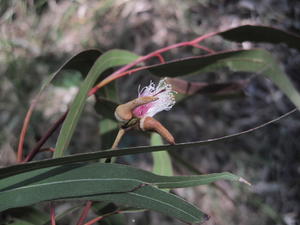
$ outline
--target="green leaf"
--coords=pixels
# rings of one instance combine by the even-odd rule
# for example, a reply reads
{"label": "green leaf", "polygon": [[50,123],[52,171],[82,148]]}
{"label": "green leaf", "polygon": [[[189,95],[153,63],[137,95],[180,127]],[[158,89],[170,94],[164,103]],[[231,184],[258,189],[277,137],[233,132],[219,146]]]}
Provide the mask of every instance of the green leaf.
{"label": "green leaf", "polygon": [[[0,190],[2,195],[4,191],[12,190],[27,191],[24,187],[28,186],[31,188],[38,188],[45,186],[65,185],[74,182],[101,182],[123,182],[123,180],[130,183],[132,178],[133,182],[130,186],[124,188],[123,191],[130,190],[136,187],[136,183],[143,182],[154,185],[160,188],[176,188],[189,187],[213,182],[219,179],[236,180],[241,178],[228,172],[205,175],[181,176],[163,176],[154,174],[150,172],[139,169],[133,167],[120,164],[110,164],[102,163],[86,164],[78,163],[76,164],[70,164],[61,166],[38,169],[28,172],[21,173],[16,175],[5,178],[0,180]],[[104,191],[112,192],[119,191],[120,187],[107,188],[109,185],[101,187],[103,192]],[[65,192],[70,194],[73,190],[55,190],[61,193]],[[85,190],[89,193],[94,186],[90,186],[89,190]],[[28,196],[24,196],[24,198],[29,198]]]}
{"label": "green leaf", "polygon": [[127,64],[133,61],[139,57],[127,51],[119,50],[111,50],[100,56],[96,61],[90,70],[87,76],[83,82],[78,93],[73,101],[68,114],[63,124],[56,144],[55,150],[53,158],[62,157],[66,148],[68,147],[74,132],[80,116],[83,110],[87,96],[88,92],[93,86],[96,81],[101,74],[106,70],[113,67],[122,65]]}
{"label": "green leaf", "polygon": [[97,100],[94,106],[95,111],[99,114],[103,116],[112,120],[115,120],[114,112],[116,108],[118,105],[118,103],[114,101],[110,100],[106,98],[103,98],[97,97]]}
{"label": "green leaf", "polygon": [[201,223],[208,220],[208,216],[200,211],[194,206],[188,203],[181,198],[175,195],[155,188],[151,186],[144,186],[140,188],[133,192],[124,193],[99,195],[91,198],[94,200],[103,200],[112,201],[123,205],[135,207],[140,208],[144,208],[156,211],[172,217],[174,217],[187,223]]}
{"label": "green leaf", "polygon": [[110,149],[117,135],[118,131],[118,127],[119,127],[118,123],[114,120],[108,119],[104,119],[99,122],[100,124],[101,145],[102,150],[103,149]]}
{"label": "green leaf", "polygon": [[158,76],[165,77],[163,76],[173,77],[191,74],[196,75],[207,72],[215,71],[223,68],[227,68],[233,71],[238,71],[253,72],[259,75],[263,75],[273,81],[287,96],[294,104],[300,110],[300,96],[299,94],[285,73],[283,72],[278,63],[269,52],[259,49],[253,49],[251,50],[238,50],[219,53],[197,57],[193,57],[174,61],[159,65],[151,66],[147,68],[150,72]]}
{"label": "green leaf", "polygon": [[[8,177],[19,173],[33,170],[41,168],[45,168],[58,165],[63,165],[78,162],[84,162],[97,159],[107,158],[126,155],[138,154],[142,153],[160,151],[164,151],[161,149],[168,150],[179,150],[185,147],[197,147],[210,144],[222,142],[234,137],[237,137],[241,135],[249,133],[255,130],[253,128],[242,132],[229,135],[222,137],[205,140],[201,141],[189,142],[181,143],[173,145],[149,146],[131,147],[125,148],[121,148],[117,150],[109,150],[78,154],[54,159],[49,159],[32,162],[15,165],[3,168],[0,168],[0,178]],[[203,150],[202,148],[197,150]]]}
{"label": "green leaf", "polygon": [[21,220],[28,223],[38,225],[45,223],[47,220],[48,222],[49,215],[35,208],[31,207],[20,207],[22,208],[18,208],[5,211],[5,215],[9,215],[12,218],[19,220]]}
{"label": "green leaf", "polygon": [[119,204],[123,204],[127,206],[154,210],[177,218],[186,222],[202,222],[205,216],[196,208],[175,195],[162,191],[156,188],[175,188],[190,187],[198,185],[207,184],[222,179],[239,181],[240,177],[230,173],[224,173],[195,176],[161,176],[139,169],[125,165],[117,164],[93,163],[95,164],[72,164],[56,167],[45,168],[23,173],[0,180],[0,211],[12,208],[29,205],[48,200],[76,198],[106,201],[112,201]]}
{"label": "green leaf", "polygon": [[100,121],[100,127],[101,135],[109,133],[113,131],[116,131],[118,128],[118,124],[117,122],[110,119],[104,119]]}
{"label": "green leaf", "polygon": [[245,97],[244,90],[247,85],[248,85],[249,81],[245,80],[228,82],[211,83],[201,82],[190,81],[178,78],[167,78],[167,82],[172,85],[172,89],[177,92],[176,96],[175,94],[176,102],[177,103],[185,99],[190,96],[193,96],[197,94],[207,95],[213,100],[218,100],[231,99],[235,97]]}
{"label": "green leaf", "polygon": [[102,53],[98,50],[94,49],[89,49],[91,50],[86,50],[79,53],[73,56],[69,59],[55,72],[45,81],[40,90],[36,98],[37,99],[40,95],[51,82],[54,79],[59,75],[60,75],[63,70],[76,70],[78,71],[84,76],[90,68],[94,62],[101,54]]}
{"label": "green leaf", "polygon": [[94,63],[99,57],[102,54],[101,51],[100,51],[96,49],[87,49],[89,50],[85,50],[75,55],[69,60],[64,64],[62,68],[65,70],[75,70],[79,71],[82,75],[84,77],[85,77]]}
{"label": "green leaf", "polygon": [[222,37],[231,41],[244,42],[242,41],[261,42],[270,43],[274,44],[283,43],[287,44],[290,47],[300,50],[300,36],[276,28],[266,26],[250,25],[245,25],[237,27],[218,33],[218,35],[222,36]]}
{"label": "green leaf", "polygon": [[[154,152],[152,153],[153,159],[153,168],[152,172],[159,175],[172,176],[173,174],[173,170],[171,160],[168,152],[166,151],[161,151],[159,152]],[[151,145],[153,146],[158,145],[162,145],[163,143],[162,138],[156,133],[152,133],[151,136]]]}
{"label": "green leaf", "polygon": [[73,56],[69,59],[55,72],[50,76],[42,86],[41,90],[40,90],[39,94],[44,90],[46,86],[48,86],[50,82],[58,76],[64,70],[74,70],[78,71],[83,75],[81,76],[86,76],[87,73],[93,64],[96,60],[101,54],[100,50],[94,49],[88,49],[90,50],[85,50]]}
{"label": "green leaf", "polygon": [[[73,213],[74,211],[79,210],[82,208],[82,205],[77,206],[79,205],[75,206],[74,206],[67,209],[59,214],[56,214],[56,222],[59,223],[57,222],[61,220],[65,217]],[[41,225],[47,225],[51,224],[51,219],[48,215],[48,220],[42,224],[38,224]]]}
{"label": "green leaf", "polygon": [[102,115],[106,118],[109,118],[115,121],[114,112],[116,108],[119,104],[119,98],[116,86],[116,82],[111,82],[103,87],[98,91],[96,93],[96,102],[94,106],[94,108],[98,114]]}
{"label": "green leaf", "polygon": [[[102,54],[100,50],[94,49],[90,49],[88,50],[84,50],[73,56],[67,61],[55,72],[53,77],[52,78],[51,77],[49,83],[53,78],[53,84],[59,86],[68,87],[73,86],[77,86],[81,83],[81,78],[86,76],[91,67],[98,57]],[[57,76],[59,73],[61,76]]]}
{"label": "green leaf", "polygon": [[[17,219],[13,219],[13,220],[7,223],[7,225],[37,225],[26,221]],[[6,225],[6,223],[2,224],[5,225]]]}
{"label": "green leaf", "polygon": [[123,225],[127,224],[127,219],[123,213],[122,214],[118,214],[114,215],[108,217],[102,221],[99,222],[99,225]]}

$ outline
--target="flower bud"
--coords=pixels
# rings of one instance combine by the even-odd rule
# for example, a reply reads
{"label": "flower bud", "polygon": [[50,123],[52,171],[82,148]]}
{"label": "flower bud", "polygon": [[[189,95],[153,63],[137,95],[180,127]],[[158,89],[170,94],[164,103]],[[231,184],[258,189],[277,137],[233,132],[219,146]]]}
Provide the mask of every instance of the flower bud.
{"label": "flower bud", "polygon": [[175,143],[174,137],[172,135],[161,123],[152,117],[144,117],[140,120],[139,127],[142,131],[153,131],[157,133],[162,137],[170,144],[174,145]]}
{"label": "flower bud", "polygon": [[118,121],[122,122],[126,122],[132,119],[133,115],[132,111],[137,107],[154,101],[158,99],[157,97],[149,96],[144,96],[135,99],[124,104],[119,105],[116,109],[115,112],[115,116]]}

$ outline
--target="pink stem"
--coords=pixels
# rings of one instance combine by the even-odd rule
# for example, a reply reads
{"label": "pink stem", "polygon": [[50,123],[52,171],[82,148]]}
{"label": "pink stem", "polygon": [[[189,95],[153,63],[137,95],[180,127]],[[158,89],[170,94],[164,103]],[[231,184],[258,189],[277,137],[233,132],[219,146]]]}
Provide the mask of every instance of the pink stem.
{"label": "pink stem", "polygon": [[155,56],[159,58],[157,59],[159,59],[161,63],[165,63],[165,61],[161,54],[159,54]]}
{"label": "pink stem", "polygon": [[91,220],[84,224],[85,225],[91,225],[103,219],[104,219],[109,216],[121,213],[121,211],[117,210],[119,211],[115,211],[111,213],[101,216],[95,218]]}
{"label": "pink stem", "polygon": [[79,219],[77,223],[77,225],[82,225],[87,216],[89,211],[92,206],[93,202],[89,200],[89,202],[88,200],[85,206]]}
{"label": "pink stem", "polygon": [[50,202],[50,211],[51,225],[56,225],[55,216],[55,208],[52,202]]}
{"label": "pink stem", "polygon": [[89,93],[93,94],[100,88],[114,80],[122,76],[120,76],[121,73],[124,77],[123,71],[124,72],[136,65],[149,59],[156,56],[160,55],[160,54],[175,48],[186,46],[193,46],[206,39],[217,34],[217,32],[213,32],[208,34],[207,34],[197,38],[191,41],[183,42],[171,45],[164,48],[159,49],[149,54],[138,58],[138,59],[131,63],[119,69],[103,80],[95,87],[92,89],[94,91]]}
{"label": "pink stem", "polygon": [[36,145],[33,149],[27,156],[23,161],[23,162],[27,162],[32,160],[34,156],[38,153],[40,149],[43,145],[48,139],[56,130],[62,123],[66,117],[68,112],[68,109],[53,125],[53,126],[49,128],[44,136],[38,141]]}
{"label": "pink stem", "polygon": [[23,154],[24,144],[26,133],[28,129],[29,124],[31,116],[33,112],[33,110],[36,104],[36,101],[33,101],[30,106],[27,112],[24,120],[23,125],[20,136],[19,141],[17,155],[17,160],[18,162],[22,162],[23,158]]}
{"label": "pink stem", "polygon": [[103,219],[104,218],[106,218],[104,216],[100,216],[98,217],[97,217],[84,224],[85,225],[91,225]]}
{"label": "pink stem", "polygon": [[211,49],[204,46],[197,44],[192,45],[195,47],[203,50],[210,53],[215,53],[215,51]]}

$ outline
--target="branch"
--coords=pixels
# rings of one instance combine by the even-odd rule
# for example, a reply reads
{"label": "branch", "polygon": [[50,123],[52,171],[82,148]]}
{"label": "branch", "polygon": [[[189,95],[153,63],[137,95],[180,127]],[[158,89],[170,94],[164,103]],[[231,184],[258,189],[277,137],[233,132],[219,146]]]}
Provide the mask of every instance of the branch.
{"label": "branch", "polygon": [[77,225],[82,225],[87,216],[89,211],[92,206],[93,202],[89,200],[89,202],[88,200],[85,206],[79,219],[77,223]]}
{"label": "branch", "polygon": [[[164,60],[160,54],[176,48],[186,46],[192,46],[199,47],[198,43],[208,38],[217,34],[219,32],[213,32],[208,34],[201,36],[193,40],[179,43],[168,46],[164,48],[159,49],[139,58],[133,62],[127,65],[122,67],[103,80],[97,85],[93,88],[92,88],[88,94],[89,97],[94,94],[102,87],[106,85],[114,80],[126,75],[132,74],[132,73],[143,69],[143,67],[138,68],[130,70],[133,67],[153,57],[158,57],[162,63]],[[40,149],[43,145],[65,119],[68,112],[66,110],[65,114],[60,117],[55,123],[39,141],[23,162],[27,162],[31,160],[38,153]],[[34,106],[32,106],[32,109],[28,112],[26,117],[24,121],[24,125],[21,133],[20,142],[20,146],[23,146],[24,138]],[[17,154],[22,155],[22,147],[20,147],[20,153]],[[22,157],[20,156],[20,161],[22,161]],[[202,50],[204,48],[201,46]]]}

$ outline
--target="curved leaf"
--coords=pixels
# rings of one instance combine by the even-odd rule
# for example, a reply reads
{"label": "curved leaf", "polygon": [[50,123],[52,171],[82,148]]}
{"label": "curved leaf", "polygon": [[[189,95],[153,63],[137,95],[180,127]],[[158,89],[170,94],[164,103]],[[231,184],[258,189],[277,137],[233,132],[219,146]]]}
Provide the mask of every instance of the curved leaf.
{"label": "curved leaf", "polygon": [[195,176],[161,176],[139,169],[125,165],[117,164],[93,163],[95,164],[72,164],[56,167],[45,168],[23,173],[0,180],[0,211],[12,208],[29,205],[43,201],[59,199],[77,198],[94,200],[111,201],[133,207],[144,208],[157,211],[190,223],[201,222],[205,219],[205,215],[195,207],[176,196],[160,190],[157,188],[175,188],[188,187],[210,183],[222,179],[238,181],[241,178],[230,173],[224,173]]}
{"label": "curved leaf", "polygon": [[82,75],[82,76],[86,76],[87,73],[91,67],[98,57],[102,54],[100,50],[94,49],[89,49],[80,52],[69,59],[56,71],[48,78],[42,86],[37,96],[39,96],[49,84],[62,70],[75,70],[79,71]]}
{"label": "curved leaf", "polygon": [[[152,172],[159,175],[171,176],[173,175],[173,171],[171,159],[168,152],[166,151],[160,151],[158,152],[154,152],[152,153],[153,161],[153,167]],[[151,136],[151,145],[153,146],[158,145],[162,145],[163,143],[162,138],[156,133],[152,133]]]}
{"label": "curved leaf", "polygon": [[[0,192],[19,189],[23,190],[27,185],[31,188],[35,188],[43,186],[62,185],[81,182],[121,182],[134,181],[129,187],[125,187],[123,191],[131,190],[136,187],[137,182],[142,182],[156,186],[160,188],[177,188],[188,187],[210,183],[220,179],[232,180],[233,181],[237,181],[241,178],[228,172],[205,175],[177,176],[164,176],[153,174],[153,173],[136,168],[120,164],[112,164],[102,163],[86,164],[79,163],[75,164],[71,164],[55,167],[44,168],[22,173],[2,179],[0,181]],[[108,192],[116,192],[120,191],[120,187],[114,187],[111,189],[107,188],[108,184],[100,188]],[[67,192],[71,190],[59,190],[62,192]],[[91,186],[90,189],[94,187]]]}
{"label": "curved leaf", "polygon": [[83,162],[97,159],[114,157],[117,156],[136,154],[142,153],[159,151],[168,150],[178,150],[184,147],[194,147],[206,145],[220,142],[228,140],[228,139],[249,133],[282,119],[297,111],[297,109],[294,109],[283,115],[265,123],[250,129],[237,133],[231,134],[226,136],[199,141],[182,143],[177,144],[173,145],[149,146],[123,148],[116,150],[109,150],[87,153],[73,155],[55,159],[49,159],[15,165],[3,168],[0,168],[0,178],[5,178],[17,174],[24,172],[30,171],[41,168],[45,168],[58,165],[64,165],[76,162]]}
{"label": "curved leaf", "polygon": [[192,57],[171,62],[159,65],[151,66],[147,68],[150,72],[158,76],[164,76],[173,77],[191,74],[197,74],[207,72],[215,71],[222,68],[227,68],[233,71],[238,71],[253,72],[259,75],[263,75],[273,81],[287,96],[294,104],[300,110],[300,96],[299,94],[285,73],[283,72],[278,63],[269,52],[259,49],[253,49],[251,50],[241,50],[231,51],[213,54],[197,57]]}
{"label": "curved leaf", "polygon": [[177,78],[167,78],[167,82],[172,85],[172,89],[176,91],[177,93],[175,97],[177,103],[185,99],[189,96],[192,96],[198,94],[208,95],[213,99],[222,99],[245,96],[244,89],[249,82],[245,80],[229,82],[213,83],[200,82],[188,81],[183,79]]}
{"label": "curved leaf", "polygon": [[200,75],[200,73],[215,71],[223,68],[227,68],[233,71],[252,72],[259,75],[263,75],[273,81],[289,98],[300,110],[300,98],[299,94],[285,73],[283,72],[278,63],[269,52],[261,49],[253,49],[251,50],[241,50],[229,51],[207,55],[176,60],[167,63],[145,67],[150,72],[157,76],[163,77],[167,76],[170,77],[174,77],[188,75]]}
{"label": "curved leaf", "polygon": [[6,217],[8,218],[7,219],[1,219],[4,221],[0,221],[4,224],[12,224],[11,221],[12,220],[16,220],[16,219],[28,222],[28,223],[36,225],[44,224],[49,219],[49,215],[33,207],[20,207],[22,208],[18,208],[5,211],[5,215],[10,215]]}
{"label": "curved leaf", "polygon": [[90,70],[87,76],[83,82],[78,93],[73,101],[68,114],[63,124],[56,144],[55,150],[53,157],[55,158],[63,156],[65,150],[68,146],[70,142],[73,135],[74,131],[84,107],[88,92],[92,87],[100,75],[106,70],[113,67],[129,63],[133,61],[139,57],[127,51],[121,50],[111,50],[100,56],[96,61]]}
{"label": "curved leaf", "polygon": [[119,164],[94,163],[89,165],[81,164],[71,164],[63,166],[46,168],[23,173],[0,180],[0,211],[12,208],[24,206],[48,200],[75,198],[83,198],[93,200],[101,200],[112,201],[132,207],[144,208],[158,211],[177,218],[186,222],[202,222],[205,216],[196,208],[175,195],[167,193],[156,188],[174,188],[189,187],[203,184],[207,184],[222,179],[239,181],[241,177],[228,173],[224,173],[195,176],[161,176],[136,168]]}
{"label": "curved leaf", "polygon": [[244,25],[242,26],[237,27],[218,33],[218,35],[222,36],[222,37],[231,41],[241,42],[245,41],[258,42],[272,43],[273,44],[284,43],[288,45],[290,47],[300,50],[300,36],[283,30],[272,27],[267,26],[251,25]]}
{"label": "curved leaf", "polygon": [[80,52],[71,58],[72,59],[68,61],[64,64],[63,69],[68,70],[76,70],[80,71],[83,77],[85,77],[94,63],[99,57],[102,54],[101,51],[100,51],[96,49],[90,49]]}
{"label": "curved leaf", "polygon": [[187,223],[201,223],[209,219],[207,215],[198,210],[195,206],[192,205],[175,195],[155,188],[151,186],[144,186],[133,192],[114,194],[100,195],[90,198],[93,200],[108,201],[112,201],[116,203],[134,207],[153,210],[164,214],[169,216],[174,217]]}

